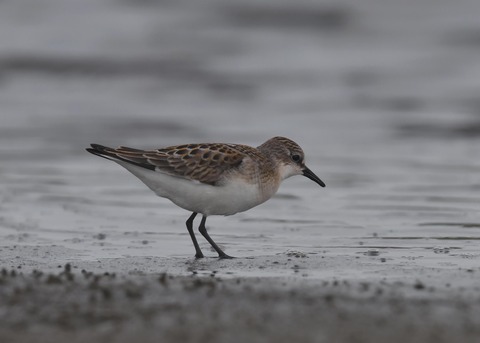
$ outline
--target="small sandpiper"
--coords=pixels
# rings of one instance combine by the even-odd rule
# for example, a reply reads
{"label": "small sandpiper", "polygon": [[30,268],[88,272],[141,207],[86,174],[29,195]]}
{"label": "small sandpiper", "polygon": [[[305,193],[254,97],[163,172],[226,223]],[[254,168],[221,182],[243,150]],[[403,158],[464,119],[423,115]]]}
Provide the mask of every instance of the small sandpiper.
{"label": "small sandpiper", "polygon": [[303,175],[325,188],[325,185],[305,164],[304,152],[298,144],[287,138],[275,136],[256,148],[244,145],[223,143],[189,144],[173,146],[152,150],[140,150],[121,146],[115,149],[92,143],[90,148],[85,149],[91,153],[116,162],[128,170],[159,196],[167,198],[177,205],[193,213],[186,221],[186,225],[196,251],[195,258],[204,258],[193,230],[193,222],[198,212],[203,216],[198,230],[217,252],[220,258],[230,258],[211,238],[207,232],[205,225],[207,217],[211,215],[230,215],[250,209],[266,201],[275,194],[283,180],[294,175]]}

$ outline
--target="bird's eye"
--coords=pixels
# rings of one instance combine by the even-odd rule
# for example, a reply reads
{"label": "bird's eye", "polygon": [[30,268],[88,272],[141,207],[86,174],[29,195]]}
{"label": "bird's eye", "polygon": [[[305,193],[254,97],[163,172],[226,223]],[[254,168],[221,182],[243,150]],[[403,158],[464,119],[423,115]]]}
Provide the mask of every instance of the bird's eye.
{"label": "bird's eye", "polygon": [[295,154],[291,156],[292,160],[295,162],[299,162],[301,160],[301,156],[297,154]]}

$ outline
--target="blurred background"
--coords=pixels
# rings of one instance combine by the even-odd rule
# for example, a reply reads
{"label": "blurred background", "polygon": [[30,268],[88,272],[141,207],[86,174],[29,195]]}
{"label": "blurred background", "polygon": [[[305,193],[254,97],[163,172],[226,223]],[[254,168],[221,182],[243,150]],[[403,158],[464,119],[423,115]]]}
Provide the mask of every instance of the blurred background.
{"label": "blurred background", "polygon": [[[91,143],[149,148],[196,142],[227,142],[259,145],[272,136],[283,135],[296,141],[304,148],[309,166],[328,184],[324,191],[302,177],[286,181],[275,199],[247,213],[209,221],[215,234],[233,255],[276,253],[291,247],[313,250],[328,246],[349,246],[366,236],[382,246],[389,237],[404,238],[407,247],[437,237],[461,239],[463,247],[479,238],[480,170],[480,2],[476,0],[417,0],[395,1],[373,0],[298,1],[142,0],[2,0],[0,4],[0,237],[6,244],[43,245],[56,244],[77,251],[70,256],[123,256],[127,254],[164,255],[189,255],[192,249],[183,223],[189,214],[153,194],[119,166],[90,155],[83,149]],[[421,242],[406,240],[415,235]]]}

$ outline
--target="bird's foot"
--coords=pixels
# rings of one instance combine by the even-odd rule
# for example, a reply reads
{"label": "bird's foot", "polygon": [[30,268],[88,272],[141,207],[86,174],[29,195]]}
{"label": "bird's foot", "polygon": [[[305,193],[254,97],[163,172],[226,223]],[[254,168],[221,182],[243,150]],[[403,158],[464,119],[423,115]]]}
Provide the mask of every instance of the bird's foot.
{"label": "bird's foot", "polygon": [[219,259],[234,259],[235,257],[230,256],[224,253],[223,254],[219,254]]}

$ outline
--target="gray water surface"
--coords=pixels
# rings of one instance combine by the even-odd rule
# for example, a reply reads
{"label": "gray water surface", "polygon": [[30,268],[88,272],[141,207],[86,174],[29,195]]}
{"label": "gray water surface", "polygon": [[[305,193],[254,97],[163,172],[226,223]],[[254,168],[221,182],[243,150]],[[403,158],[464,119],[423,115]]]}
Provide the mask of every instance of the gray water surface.
{"label": "gray water surface", "polygon": [[[190,214],[150,192],[145,186],[116,164],[94,157],[83,150],[91,143],[151,148],[183,143],[226,142],[259,145],[272,136],[282,135],[297,141],[305,150],[309,167],[328,185],[324,190],[305,178],[297,177],[285,181],[276,197],[255,209],[230,217],[210,217],[207,224],[211,235],[229,254],[237,257],[299,256],[357,259],[366,257],[407,270],[413,263],[428,267],[478,269],[480,230],[480,98],[480,47],[479,2],[423,0],[412,3],[374,0],[322,2],[224,1],[105,1],[66,2],[61,0],[35,1],[1,1],[0,7],[0,231],[2,262],[11,267],[26,266],[38,260],[56,263],[107,259],[162,258],[191,261],[194,251],[184,223]],[[336,274],[338,270],[307,265],[310,275]],[[200,244],[208,256],[216,256],[202,239]]]}

